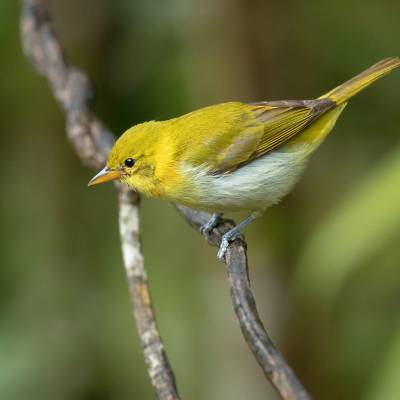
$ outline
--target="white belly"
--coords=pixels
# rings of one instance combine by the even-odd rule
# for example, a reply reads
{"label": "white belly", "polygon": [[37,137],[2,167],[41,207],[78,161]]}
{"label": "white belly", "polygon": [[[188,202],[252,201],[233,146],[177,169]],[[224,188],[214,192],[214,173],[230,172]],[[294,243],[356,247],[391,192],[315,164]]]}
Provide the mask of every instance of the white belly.
{"label": "white belly", "polygon": [[303,171],[310,152],[310,148],[301,146],[295,151],[276,150],[226,175],[215,176],[208,174],[204,168],[200,167],[195,168],[186,166],[195,177],[194,181],[197,182],[196,204],[187,204],[190,206],[211,211],[220,211],[259,210],[264,209],[278,202],[291,190]]}

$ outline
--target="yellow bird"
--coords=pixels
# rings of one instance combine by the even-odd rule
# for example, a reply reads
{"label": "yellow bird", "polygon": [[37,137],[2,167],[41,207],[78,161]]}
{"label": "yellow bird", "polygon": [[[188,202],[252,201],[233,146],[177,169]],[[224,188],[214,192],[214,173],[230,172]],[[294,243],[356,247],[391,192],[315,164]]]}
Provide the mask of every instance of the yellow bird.
{"label": "yellow bird", "polygon": [[301,175],[310,156],[332,129],[350,98],[400,65],[400,58],[388,58],[377,63],[358,75],[315,100],[297,100],[271,101],[252,103],[230,102],[206,107],[182,116],[164,121],[152,121],[139,124],[127,130],[115,143],[109,155],[107,165],[88,184],[92,185],[118,179],[147,196],[165,199],[194,208],[214,212],[213,218],[203,227],[203,233],[209,233],[216,225],[222,212],[248,210],[252,214],[223,236],[218,256],[222,260],[229,242],[239,234],[241,229],[260,215],[270,206],[277,203],[290,191]]}

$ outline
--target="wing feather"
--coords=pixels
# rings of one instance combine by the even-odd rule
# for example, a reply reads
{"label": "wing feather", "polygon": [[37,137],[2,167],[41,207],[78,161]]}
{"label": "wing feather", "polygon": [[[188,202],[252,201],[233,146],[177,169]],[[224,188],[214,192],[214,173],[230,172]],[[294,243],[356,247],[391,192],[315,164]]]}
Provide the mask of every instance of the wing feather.
{"label": "wing feather", "polygon": [[251,110],[254,120],[249,122],[235,137],[227,149],[220,156],[215,169],[211,172],[216,174],[229,173],[246,164],[260,157],[289,140],[301,132],[319,117],[330,109],[334,107],[335,103],[327,99],[316,99],[318,100],[268,102],[251,104]]}

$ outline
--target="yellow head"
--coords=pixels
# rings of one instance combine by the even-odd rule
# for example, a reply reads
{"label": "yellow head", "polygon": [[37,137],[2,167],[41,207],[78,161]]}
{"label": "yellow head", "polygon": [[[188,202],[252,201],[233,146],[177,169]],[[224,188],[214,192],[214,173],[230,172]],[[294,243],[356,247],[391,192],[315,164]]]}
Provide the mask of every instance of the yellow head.
{"label": "yellow head", "polygon": [[127,130],[115,143],[109,155],[106,167],[102,170],[89,182],[89,186],[113,180],[119,179],[131,187],[142,192],[155,195],[160,189],[157,184],[157,180],[155,177],[155,156],[154,151],[159,137],[158,133],[161,122],[152,121],[137,125]]}

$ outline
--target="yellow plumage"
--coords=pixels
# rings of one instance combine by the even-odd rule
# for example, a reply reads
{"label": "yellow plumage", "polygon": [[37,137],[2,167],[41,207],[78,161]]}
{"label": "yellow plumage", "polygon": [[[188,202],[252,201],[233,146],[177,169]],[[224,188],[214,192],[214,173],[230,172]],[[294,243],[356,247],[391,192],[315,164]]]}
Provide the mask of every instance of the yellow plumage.
{"label": "yellow plumage", "polygon": [[131,127],[117,140],[110,154],[106,168],[92,180],[90,184],[118,178],[137,190],[149,196],[167,199],[196,208],[214,211],[241,210],[245,209],[259,213],[288,193],[300,176],[311,153],[315,150],[330,131],[350,98],[400,65],[399,58],[390,58],[381,61],[358,75],[315,100],[272,101],[249,104],[232,102],[206,107],[174,119],[148,122]]}

